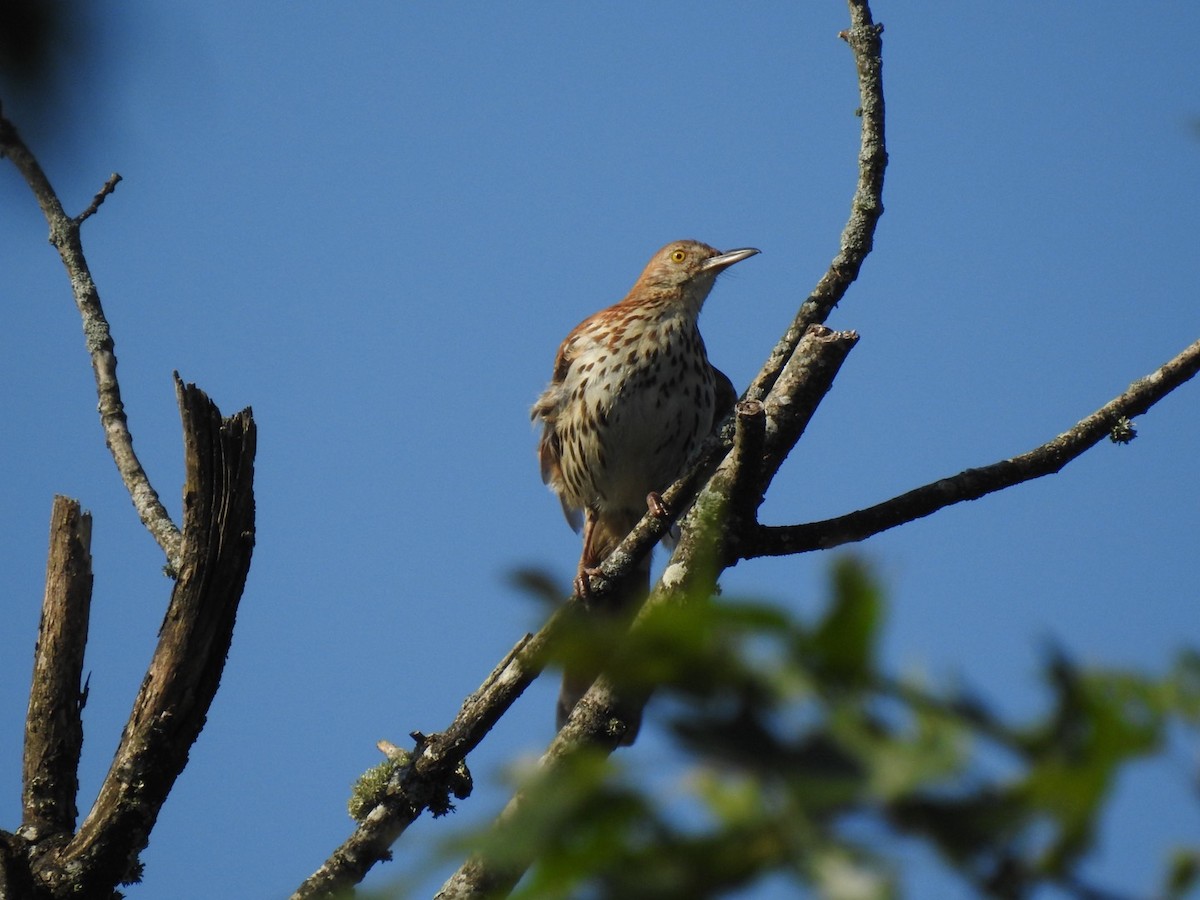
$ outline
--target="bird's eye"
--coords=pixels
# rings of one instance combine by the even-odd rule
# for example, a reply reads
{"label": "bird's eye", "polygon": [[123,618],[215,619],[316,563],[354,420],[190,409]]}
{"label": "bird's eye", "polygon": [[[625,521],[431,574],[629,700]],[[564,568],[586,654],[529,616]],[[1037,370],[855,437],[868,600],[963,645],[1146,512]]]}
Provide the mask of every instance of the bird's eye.
{"label": "bird's eye", "polygon": [[677,263],[682,263],[686,258],[686,254],[684,250],[680,249],[676,249],[671,254],[671,260]]}

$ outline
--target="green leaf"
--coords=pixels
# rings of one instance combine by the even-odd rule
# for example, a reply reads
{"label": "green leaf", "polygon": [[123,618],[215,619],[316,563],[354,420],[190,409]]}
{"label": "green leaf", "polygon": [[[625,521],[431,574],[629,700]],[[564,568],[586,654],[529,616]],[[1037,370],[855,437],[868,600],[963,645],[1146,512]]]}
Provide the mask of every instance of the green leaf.
{"label": "green leaf", "polygon": [[1162,895],[1169,900],[1181,900],[1200,884],[1200,849],[1179,849],[1172,855]]}
{"label": "green leaf", "polygon": [[875,670],[874,660],[878,629],[884,614],[884,603],[881,592],[864,564],[851,558],[844,558],[835,563],[832,582],[832,603],[824,618],[819,622],[809,637],[806,648],[815,671],[834,685],[860,687],[873,678]]}

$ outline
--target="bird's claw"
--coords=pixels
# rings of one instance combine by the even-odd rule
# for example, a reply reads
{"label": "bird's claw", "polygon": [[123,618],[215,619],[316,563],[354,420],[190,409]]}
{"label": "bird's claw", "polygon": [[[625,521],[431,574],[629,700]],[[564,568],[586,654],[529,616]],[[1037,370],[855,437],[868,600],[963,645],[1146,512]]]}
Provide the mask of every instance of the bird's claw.
{"label": "bird's claw", "polygon": [[659,518],[667,517],[669,510],[662,498],[657,492],[652,491],[647,496],[646,500],[648,509],[651,514]]}
{"label": "bird's claw", "polygon": [[573,586],[577,595],[580,599],[587,600],[591,598],[592,592],[590,579],[602,575],[600,566],[585,566],[581,565],[573,582]]}

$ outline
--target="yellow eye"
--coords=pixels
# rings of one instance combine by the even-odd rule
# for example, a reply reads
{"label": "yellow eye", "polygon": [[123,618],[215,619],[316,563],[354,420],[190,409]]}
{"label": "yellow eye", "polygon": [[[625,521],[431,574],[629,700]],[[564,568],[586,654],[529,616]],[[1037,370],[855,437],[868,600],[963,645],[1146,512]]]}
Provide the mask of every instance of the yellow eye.
{"label": "yellow eye", "polygon": [[676,249],[671,254],[671,260],[677,263],[682,263],[686,258],[686,254],[684,250],[680,249]]}

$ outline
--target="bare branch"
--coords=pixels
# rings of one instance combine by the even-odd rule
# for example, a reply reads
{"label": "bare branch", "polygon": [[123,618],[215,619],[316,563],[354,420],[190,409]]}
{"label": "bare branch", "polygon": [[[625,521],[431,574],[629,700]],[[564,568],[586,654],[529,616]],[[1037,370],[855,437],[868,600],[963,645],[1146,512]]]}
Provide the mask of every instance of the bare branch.
{"label": "bare branch", "polygon": [[767,422],[766,408],[762,402],[755,400],[742,400],[735,406],[736,424],[731,456],[737,480],[730,488],[730,513],[733,530],[739,531],[756,524],[757,510],[763,500],[762,458]]}
{"label": "bare branch", "polygon": [[425,809],[445,809],[460,780],[459,771],[464,760],[541,671],[546,653],[568,614],[564,607],[535,635],[522,638],[464,704],[447,730],[418,740],[409,765],[396,774],[379,804],[363,819],[348,839],[291,895],[291,900],[336,896],[358,883],[375,863],[390,858],[390,847]]}
{"label": "bare branch", "polygon": [[1060,471],[1068,463],[1110,435],[1119,440],[1127,425],[1121,422],[1141,414],[1200,371],[1200,341],[1195,342],[1155,372],[1134,383],[1130,388],[1059,436],[1026,453],[979,468],[968,469],[952,477],[941,479],[869,508],[828,520],[791,526],[759,527],[741,548],[742,558],[785,555],[833,547],[866,539],[875,534],[928,515],[947,506],[974,499],[1014,485]]}
{"label": "bare branch", "polygon": [[[839,367],[860,337],[854,331],[834,332],[822,325],[810,326],[783,370],[765,401],[768,423],[763,456],[763,490],[767,487],[791,450],[798,442],[825,393],[813,394],[813,384],[823,384],[826,392],[832,385],[832,379],[822,370]],[[839,348],[838,354],[830,354],[828,344]]]}
{"label": "bare branch", "polygon": [[26,722],[23,773],[23,803],[22,836],[34,842],[54,837],[65,839],[75,830],[78,768],[83,739],[81,713],[86,697],[81,681],[89,623],[92,582],[90,547],[92,517],[74,500],[57,495],[52,510],[46,584]]}
{"label": "bare branch", "polygon": [[69,884],[81,896],[107,896],[114,885],[136,876],[137,857],[177,776],[187,762],[189,750],[201,730],[222,673],[254,543],[253,465],[257,430],[248,408],[226,420],[204,393],[192,385],[185,386],[176,378],[185,442],[184,530],[180,568],[157,646],[110,769],[93,807],[68,846],[38,863],[38,876],[54,892]]}
{"label": "bare branch", "polygon": [[165,552],[170,567],[177,571],[180,564],[181,536],[152,486],[134,450],[119,387],[114,342],[83,252],[80,233],[82,223],[97,211],[104,200],[115,188],[120,176],[112,175],[86,210],[77,217],[68,216],[43,170],[10,121],[0,116],[0,155],[9,158],[19,171],[34,195],[50,227],[50,242],[56,247],[67,270],[78,310],[81,314],[86,345],[91,358],[97,388],[99,413],[107,444],[140,519]]}
{"label": "bare branch", "polygon": [[93,215],[98,211],[100,206],[108,196],[115,190],[116,186],[122,179],[118,173],[113,173],[94,197],[92,201],[86,209],[78,216],[74,220],[77,225],[81,225],[86,219]]}
{"label": "bare branch", "polygon": [[745,395],[746,399],[763,400],[809,326],[823,323],[857,277],[863,262],[872,249],[874,232],[879,218],[883,213],[882,194],[887,158],[885,135],[885,111],[882,78],[882,26],[874,23],[867,0],[848,0],[852,24],[850,29],[839,34],[853,49],[857,68],[860,98],[861,135],[859,157],[859,176],[851,206],[851,214],[842,233],[839,250],[826,273],[801,306],[794,320]]}

